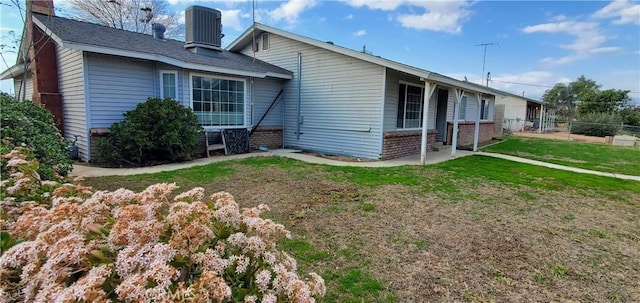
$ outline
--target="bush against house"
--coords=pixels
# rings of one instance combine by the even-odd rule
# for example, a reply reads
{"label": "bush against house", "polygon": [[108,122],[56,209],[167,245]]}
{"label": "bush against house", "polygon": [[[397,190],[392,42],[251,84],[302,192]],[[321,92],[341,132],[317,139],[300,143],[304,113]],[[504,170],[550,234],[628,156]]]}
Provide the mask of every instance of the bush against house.
{"label": "bush against house", "polygon": [[[65,141],[55,124],[53,116],[48,110],[41,105],[28,101],[19,101],[5,93],[0,93],[0,100],[1,115],[0,130],[2,137],[0,144],[0,153],[5,154],[17,146],[24,146],[32,148],[31,153],[40,164],[37,171],[43,180],[52,180],[65,175],[72,169],[72,162],[69,157],[70,142]],[[6,160],[2,160],[2,179],[6,179],[8,175]]]}
{"label": "bush against house", "polygon": [[[290,238],[291,234],[281,225],[260,216],[269,208],[262,204],[253,208],[240,208],[230,193],[220,192],[206,197],[203,188],[196,188],[173,196],[173,192],[178,188],[175,184],[155,184],[138,193],[122,188],[113,192],[97,191],[79,184],[62,184],[51,181],[43,181],[30,171],[37,166],[37,161],[27,161],[22,149],[15,149],[3,157],[8,158],[12,177],[0,184],[1,203],[7,214],[0,222],[2,249],[0,257],[0,293],[3,302],[257,302],[315,302],[315,298],[324,296],[326,290],[324,280],[314,272],[303,278],[296,273],[296,259],[277,249],[276,242],[283,237]],[[22,197],[26,194],[31,196],[38,195],[37,202],[17,202],[15,198]]]}
{"label": "bush against house", "polygon": [[146,102],[138,104],[136,108],[124,114],[124,120],[113,124],[110,128],[110,136],[98,145],[97,162],[125,165],[141,166],[189,160],[193,158],[199,153],[197,136],[202,129],[198,122],[197,118],[193,112],[172,99],[149,98]]}

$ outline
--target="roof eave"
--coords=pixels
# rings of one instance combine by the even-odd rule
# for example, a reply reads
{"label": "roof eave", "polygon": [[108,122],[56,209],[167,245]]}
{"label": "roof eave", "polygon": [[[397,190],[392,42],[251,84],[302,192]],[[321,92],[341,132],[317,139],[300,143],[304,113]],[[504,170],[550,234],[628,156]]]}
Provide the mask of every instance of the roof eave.
{"label": "roof eave", "polygon": [[6,70],[1,73],[0,74],[0,80],[5,80],[15,78],[21,76],[25,73],[26,69],[26,68],[25,64],[21,63],[12,66]]}
{"label": "roof eave", "polygon": [[119,56],[156,61],[168,64],[187,69],[227,74],[260,78],[272,77],[284,79],[292,79],[292,74],[287,74],[267,71],[261,72],[232,69],[187,62],[162,55],[138,52],[100,46],[79,43],[63,40],[56,35],[38,19],[34,17],[34,22],[38,26],[57,43],[61,46],[67,48],[96,53]]}
{"label": "roof eave", "polygon": [[162,55],[137,52],[85,44],[63,41],[63,47],[73,49],[95,53],[119,56],[160,62],[179,67],[191,70],[197,70],[218,73],[250,77],[261,78],[272,77],[286,79],[293,79],[291,74],[276,73],[268,71],[263,72],[240,70],[220,67],[187,62]]}

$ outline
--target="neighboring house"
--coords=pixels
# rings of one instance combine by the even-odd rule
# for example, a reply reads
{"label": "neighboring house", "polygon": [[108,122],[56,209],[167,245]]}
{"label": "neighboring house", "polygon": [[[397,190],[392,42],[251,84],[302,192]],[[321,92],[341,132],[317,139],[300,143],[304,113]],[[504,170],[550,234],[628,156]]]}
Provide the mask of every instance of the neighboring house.
{"label": "neighboring house", "polygon": [[[252,137],[252,145],[264,145],[272,148],[285,147],[372,159],[388,159],[420,153],[424,156],[429,149],[441,144],[472,145],[491,140],[494,128],[493,113],[496,93],[486,88],[417,68],[255,23],[225,50],[220,49],[220,11],[199,7],[189,7],[186,12],[186,43],[53,16],[53,9],[50,1],[27,1],[37,13],[25,25],[35,38],[45,36],[51,39],[38,39],[41,51],[31,54],[34,59],[30,66],[19,64],[2,73],[2,78],[14,78],[16,85],[22,85],[27,98],[43,104],[53,112],[66,138],[70,140],[79,135],[80,159],[89,161],[97,138],[105,133],[111,124],[122,120],[122,115],[150,97],[171,97],[193,110],[205,129],[244,128],[253,130],[259,121],[265,118]],[[26,72],[27,81],[20,80]],[[26,81],[33,84],[29,90]],[[282,96],[276,104],[276,96]],[[194,9],[203,13],[194,14]]]}
{"label": "neighboring house", "polygon": [[[330,42],[323,42],[260,24],[255,24],[228,46],[227,50],[244,54],[293,71],[293,79],[285,82],[284,117],[284,141],[286,146],[332,154],[340,154],[372,159],[387,159],[421,153],[423,139],[427,139],[428,150],[440,142],[447,144],[471,145],[491,140],[494,128],[492,119],[495,93],[481,86],[477,86],[432,72],[338,46]],[[455,143],[447,138],[458,126],[460,135]],[[462,105],[454,112],[456,102]],[[428,98],[428,107],[423,106]],[[476,133],[476,119],[479,126]]]}
{"label": "neighboring house", "polygon": [[[503,105],[504,109],[502,128],[509,131],[516,131],[533,130],[543,132],[552,129],[555,122],[555,112],[545,107],[542,101],[506,92],[491,88],[487,88],[497,93],[495,102],[496,106]],[[540,121],[543,121],[542,128],[541,125]]]}
{"label": "neighboring house", "polygon": [[[42,104],[52,111],[66,139],[71,141],[78,135],[79,157],[90,162],[97,137],[105,134],[112,123],[121,121],[124,113],[134,108],[149,97],[173,98],[185,106],[193,109],[203,127],[209,130],[228,128],[253,128],[279,93],[286,81],[292,78],[292,72],[242,54],[226,51],[220,48],[221,28],[219,11],[194,6],[186,11],[190,20],[186,25],[187,43],[54,16],[51,1],[28,1],[29,17],[25,32],[33,32],[33,41],[38,41],[38,54],[31,49],[30,58],[35,58],[27,68],[20,62],[2,74],[2,79],[13,78],[16,86],[24,85],[20,90],[26,98]],[[282,147],[282,107],[279,103],[262,122],[263,129],[253,134],[253,143],[273,147]],[[28,75],[26,83],[22,81],[24,72]]]}

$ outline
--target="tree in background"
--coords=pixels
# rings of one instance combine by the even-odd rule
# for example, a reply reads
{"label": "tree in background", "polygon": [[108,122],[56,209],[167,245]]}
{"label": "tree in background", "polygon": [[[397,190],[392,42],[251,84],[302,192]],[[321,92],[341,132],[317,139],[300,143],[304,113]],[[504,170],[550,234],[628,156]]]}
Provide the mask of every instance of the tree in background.
{"label": "tree in background", "polygon": [[179,15],[170,8],[170,4],[164,0],[70,0],[71,7],[76,10],[77,18],[84,21],[96,23],[110,27],[141,33],[151,33],[151,24],[156,23],[163,24],[167,29],[167,36],[171,36],[176,37],[182,35],[182,27],[179,21]]}
{"label": "tree in background", "polygon": [[546,91],[542,98],[545,105],[556,109],[558,114],[563,117],[570,120],[576,117],[576,113],[580,115],[584,115],[592,113],[598,113],[617,114],[622,110],[630,105],[629,91],[612,89],[601,91],[600,89],[601,85],[597,84],[594,80],[588,79],[584,76],[581,76],[574,81],[568,84],[558,83],[551,89]]}
{"label": "tree in background", "polygon": [[543,101],[546,107],[550,107],[556,109],[557,114],[565,119],[569,119],[574,116],[574,113],[576,105],[576,97],[571,91],[569,86],[562,83],[558,83],[551,89],[546,91],[543,96]]}

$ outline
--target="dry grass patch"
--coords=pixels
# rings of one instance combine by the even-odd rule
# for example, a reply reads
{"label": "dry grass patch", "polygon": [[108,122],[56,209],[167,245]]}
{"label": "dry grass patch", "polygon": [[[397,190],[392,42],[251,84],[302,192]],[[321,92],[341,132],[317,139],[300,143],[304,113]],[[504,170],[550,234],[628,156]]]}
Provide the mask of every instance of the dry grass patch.
{"label": "dry grass patch", "polygon": [[183,186],[199,185],[211,192],[224,189],[232,193],[243,207],[266,203],[272,208],[271,217],[284,224],[293,232],[294,239],[280,244],[299,260],[301,271],[318,271],[326,280],[328,293],[323,302],[567,302],[640,302],[640,258],[640,188],[629,182],[544,169],[492,158],[469,157],[430,167],[406,167],[382,169],[338,168],[307,164],[287,159],[271,158],[237,161],[208,166],[201,171],[134,177],[100,178],[91,179],[87,182],[99,188],[129,187],[131,181],[145,187],[145,182],[174,181]]}

